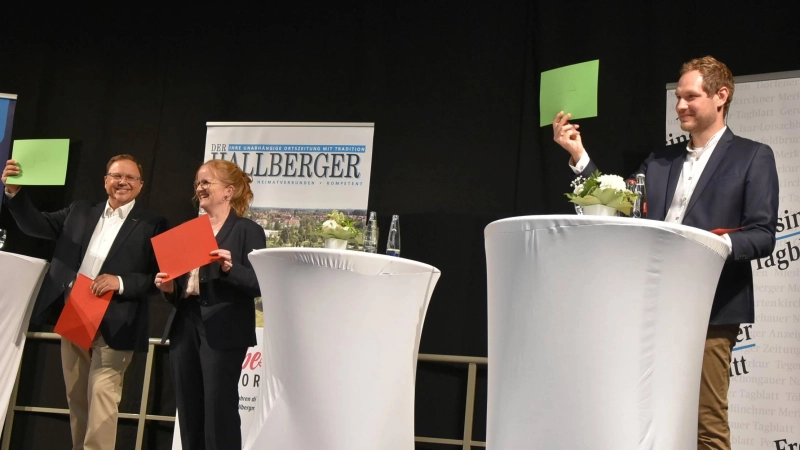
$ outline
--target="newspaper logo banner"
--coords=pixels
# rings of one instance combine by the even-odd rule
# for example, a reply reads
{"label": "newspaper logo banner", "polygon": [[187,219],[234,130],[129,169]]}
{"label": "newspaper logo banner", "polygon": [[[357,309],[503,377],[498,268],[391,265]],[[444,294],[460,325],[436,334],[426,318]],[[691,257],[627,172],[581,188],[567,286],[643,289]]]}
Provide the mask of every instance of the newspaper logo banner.
{"label": "newspaper logo banner", "polygon": [[366,209],[368,199],[374,128],[370,125],[360,126],[209,126],[204,160],[222,159],[234,162],[253,178],[254,207],[262,208],[337,209]]}
{"label": "newspaper logo banner", "polygon": [[321,225],[332,211],[337,210],[355,222],[355,228],[360,231],[366,222],[374,128],[372,124],[209,124],[204,160],[224,160],[233,162],[252,177],[254,198],[249,217],[263,227],[268,239],[268,247],[324,247],[324,238],[320,236]]}

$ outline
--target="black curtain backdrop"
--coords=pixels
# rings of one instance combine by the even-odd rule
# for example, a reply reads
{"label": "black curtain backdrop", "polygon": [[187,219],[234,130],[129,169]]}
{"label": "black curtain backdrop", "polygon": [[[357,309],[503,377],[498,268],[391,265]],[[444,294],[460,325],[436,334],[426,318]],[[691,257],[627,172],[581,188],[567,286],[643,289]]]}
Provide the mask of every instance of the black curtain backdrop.
{"label": "black curtain backdrop", "polygon": [[[391,214],[400,214],[404,256],[437,266],[442,272],[426,320],[420,351],[426,353],[486,356],[486,279],[483,228],[493,220],[520,215],[570,213],[574,210],[564,197],[572,177],[567,167],[567,154],[552,142],[551,127],[538,127],[539,72],[592,59],[600,59],[599,117],[579,120],[585,145],[604,172],[628,175],[648,152],[664,144],[664,84],[676,81],[681,63],[708,53],[727,63],[736,76],[800,69],[800,40],[793,1],[741,4],[717,1],[511,2],[411,2],[376,4],[348,2],[322,7],[278,2],[252,7],[217,4],[184,7],[137,3],[138,9],[110,3],[97,10],[52,11],[40,6],[5,5],[0,16],[0,92],[19,94],[13,139],[70,138],[70,170],[64,187],[27,187],[41,210],[58,210],[74,199],[103,199],[102,178],[107,160],[119,152],[136,155],[144,165],[145,187],[137,201],[165,215],[173,226],[194,217],[191,183],[203,157],[207,121],[338,122],[375,122],[375,134],[369,209],[378,211],[380,228],[387,231]],[[466,369],[420,362],[417,381],[416,435],[461,438]],[[57,346],[29,343],[23,365],[27,386],[21,389],[19,404],[65,407]],[[68,420],[52,416],[18,413],[12,448],[46,448],[41,429],[68,441]],[[21,234],[6,211],[0,212],[0,227],[8,229],[7,250],[49,259],[53,245]],[[166,360],[162,353],[156,367],[164,380],[148,410],[156,415],[174,412]],[[137,412],[144,358],[138,357],[128,375],[122,409]],[[170,448],[172,426],[155,423],[148,427],[146,448]],[[474,438],[485,440],[485,370],[481,370]],[[133,448],[136,424],[121,421],[118,448]],[[160,336],[168,309],[154,300],[152,336]],[[422,443],[417,448],[446,448]]]}

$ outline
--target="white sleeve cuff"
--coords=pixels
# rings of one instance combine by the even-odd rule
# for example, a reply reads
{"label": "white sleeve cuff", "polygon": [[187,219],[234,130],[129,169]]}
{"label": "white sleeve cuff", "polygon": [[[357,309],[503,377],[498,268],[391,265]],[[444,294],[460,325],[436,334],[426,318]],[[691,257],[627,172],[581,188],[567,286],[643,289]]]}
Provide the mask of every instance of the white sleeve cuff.
{"label": "white sleeve cuff", "polygon": [[14,193],[10,193],[4,186],[4,193],[6,197],[10,199],[14,197],[20,191],[18,191]]}
{"label": "white sleeve cuff", "polygon": [[728,234],[726,233],[721,236],[724,240],[728,251],[728,255],[729,257],[732,253],[732,242]]}
{"label": "white sleeve cuff", "polygon": [[121,296],[123,294],[124,288],[122,278],[119,276],[117,276],[119,283],[119,288],[118,292]]}
{"label": "white sleeve cuff", "polygon": [[[585,150],[583,154],[579,160],[574,166],[570,164],[570,168],[572,169],[575,174],[579,174],[586,168],[590,161],[588,154]],[[570,158],[570,163],[572,160]]]}

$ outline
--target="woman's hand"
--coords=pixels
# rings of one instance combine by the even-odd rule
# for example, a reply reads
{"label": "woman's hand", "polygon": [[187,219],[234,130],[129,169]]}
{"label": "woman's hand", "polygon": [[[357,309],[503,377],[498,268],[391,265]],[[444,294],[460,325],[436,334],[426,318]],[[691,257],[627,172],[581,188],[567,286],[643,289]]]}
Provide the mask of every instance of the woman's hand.
{"label": "woman's hand", "polygon": [[227,273],[230,271],[233,265],[232,260],[232,256],[229,250],[222,249],[218,249],[211,252],[210,253],[211,256],[216,256],[219,258],[217,262],[221,265],[222,272]]}
{"label": "woman's hand", "polygon": [[169,277],[167,273],[163,273],[159,273],[158,272],[154,281],[156,287],[165,292],[170,293],[174,292],[174,284],[173,280],[164,281],[164,277],[165,278]]}

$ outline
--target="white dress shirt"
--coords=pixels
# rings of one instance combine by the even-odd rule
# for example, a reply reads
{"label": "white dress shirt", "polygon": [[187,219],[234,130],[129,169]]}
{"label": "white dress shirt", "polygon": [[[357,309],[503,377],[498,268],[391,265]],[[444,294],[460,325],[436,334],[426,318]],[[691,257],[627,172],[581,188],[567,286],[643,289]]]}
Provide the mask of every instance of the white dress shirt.
{"label": "white dress shirt", "polygon": [[[107,202],[103,213],[95,228],[78,272],[91,279],[95,279],[99,273],[101,268],[107,257],[109,251],[124,222],[134,205],[135,199],[129,203],[120,207],[115,210]],[[118,277],[120,287],[118,291],[121,295],[123,292],[123,283],[121,277]]]}
{"label": "white dress shirt", "polygon": [[[712,136],[703,148],[695,148],[691,146],[691,138],[687,144],[687,152],[675,193],[664,221],[675,223],[682,223],[684,213],[698,181],[704,170],[720,138],[728,127],[724,127]],[[590,160],[588,152],[584,151],[583,155],[575,165],[569,164],[575,174],[580,174],[586,167]],[[728,246],[728,254],[732,254],[732,243],[728,234],[721,235]]]}
{"label": "white dress shirt", "polygon": [[691,146],[691,139],[687,145],[687,154],[685,158],[674,196],[668,210],[665,221],[675,223],[682,223],[684,213],[698,181],[706,166],[719,140],[728,127],[724,127],[711,137],[704,147],[700,148],[695,148]]}
{"label": "white dress shirt", "polygon": [[[196,296],[200,294],[199,291],[199,267],[190,271],[185,292],[184,293],[184,297],[192,296],[192,295]],[[217,235],[219,230],[213,232],[215,237]]]}

